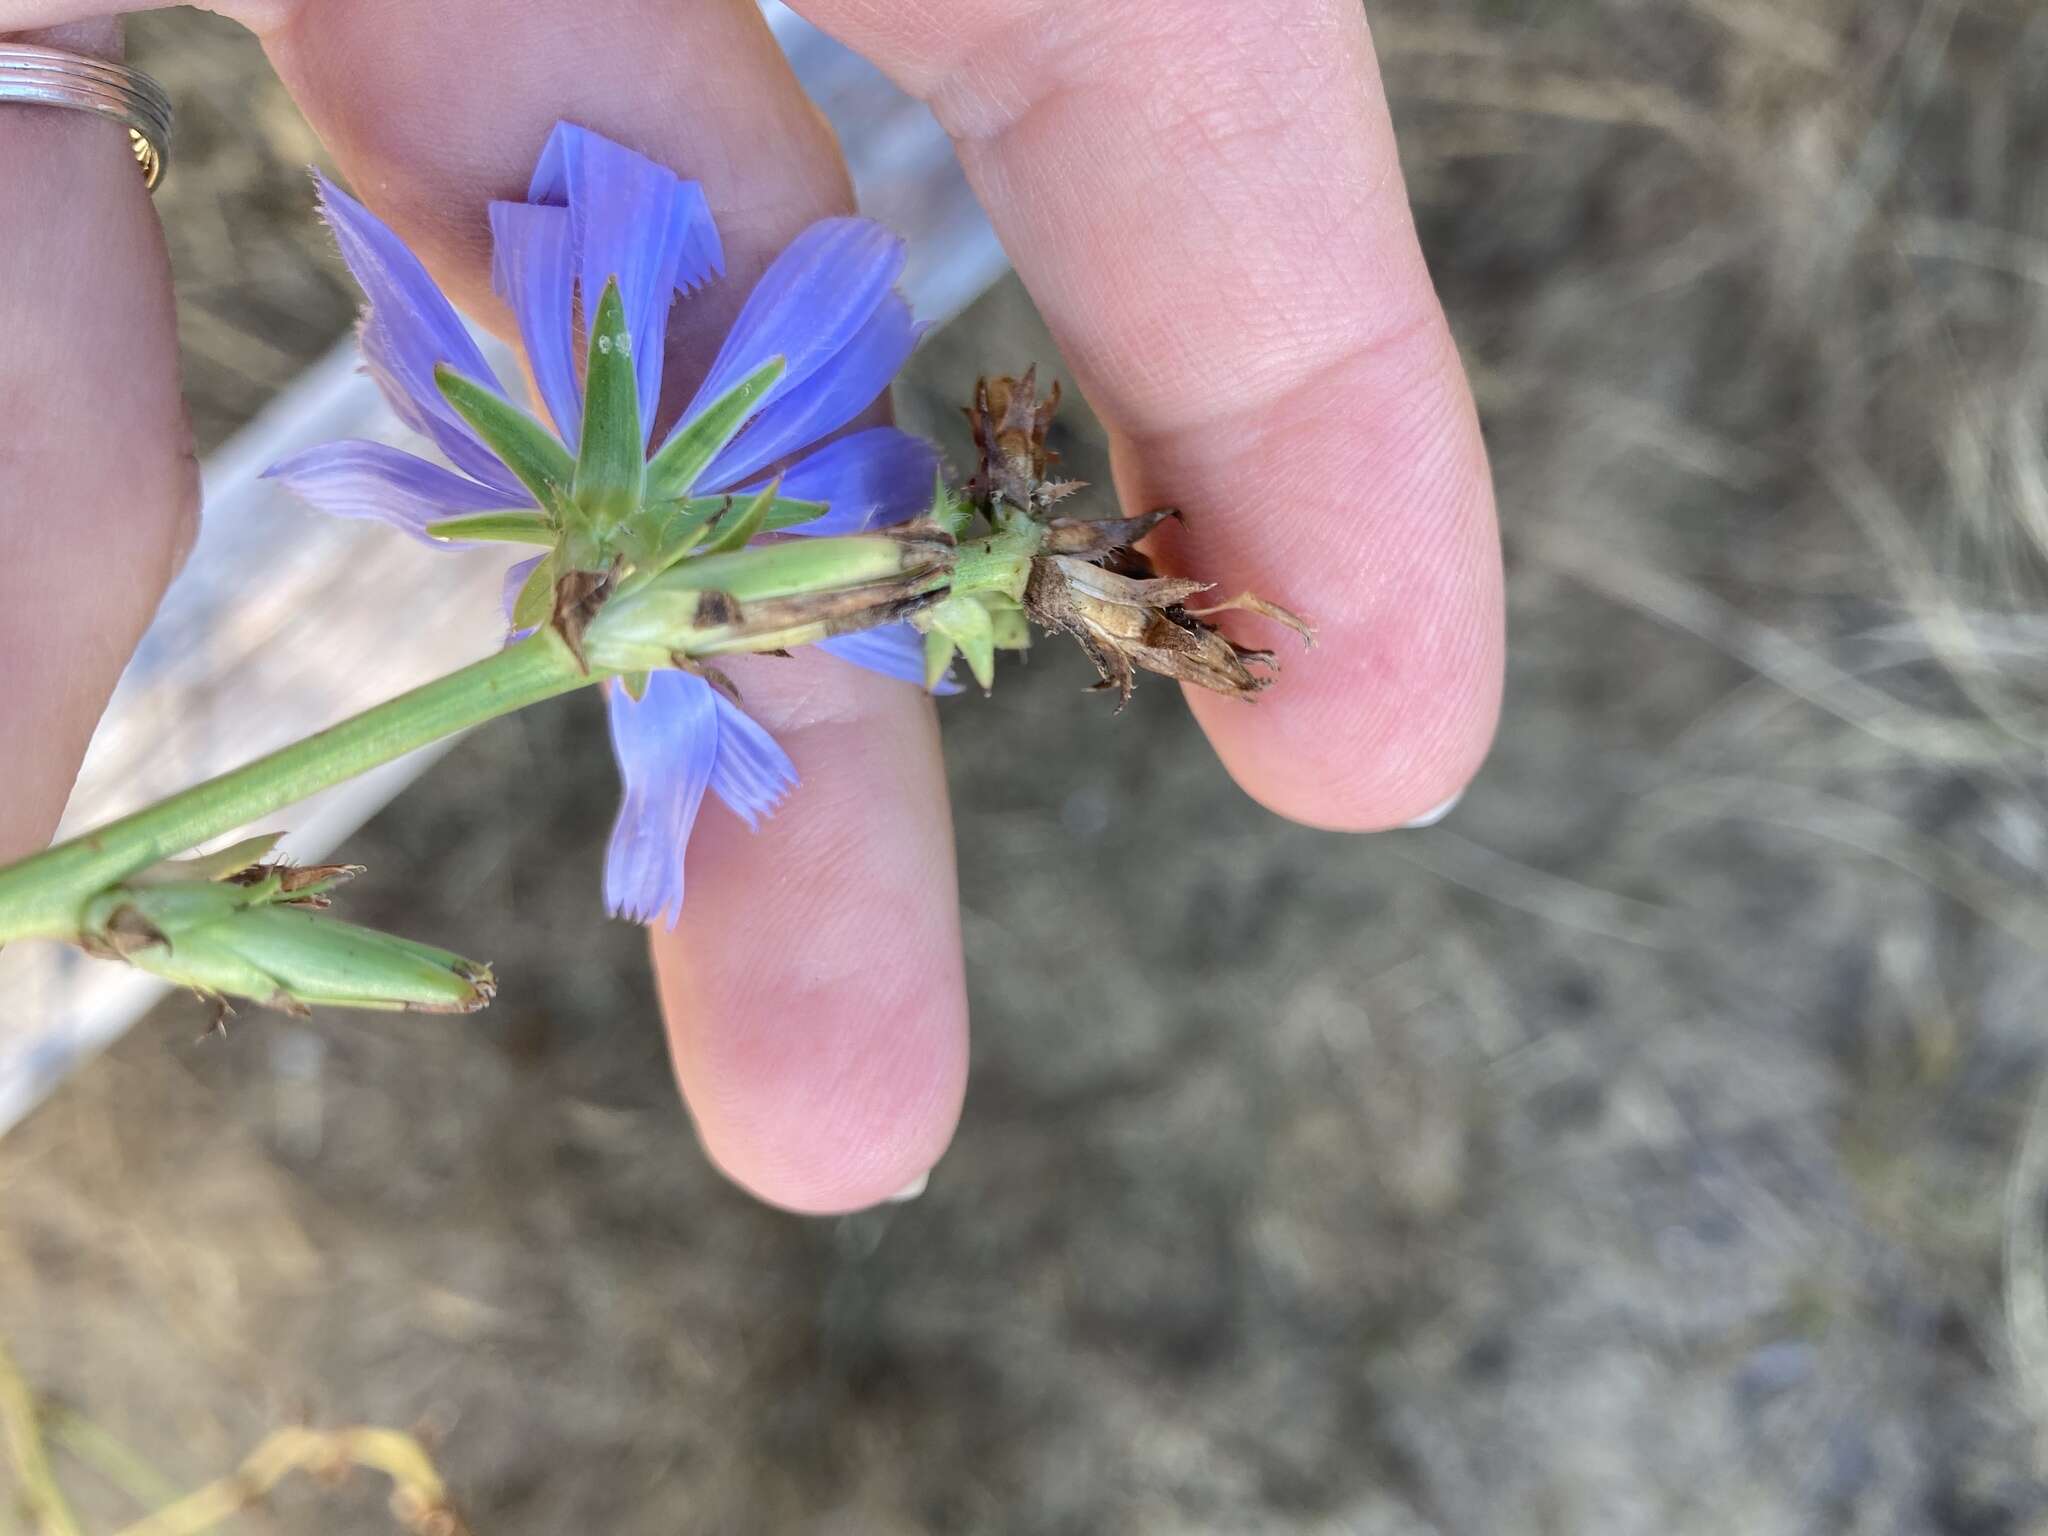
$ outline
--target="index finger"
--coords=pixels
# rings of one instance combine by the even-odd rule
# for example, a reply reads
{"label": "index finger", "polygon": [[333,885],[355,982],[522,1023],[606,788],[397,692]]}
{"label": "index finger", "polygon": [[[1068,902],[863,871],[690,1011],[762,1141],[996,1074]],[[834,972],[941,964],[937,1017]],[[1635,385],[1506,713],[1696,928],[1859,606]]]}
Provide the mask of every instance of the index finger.
{"label": "index finger", "polygon": [[1455,796],[1483,759],[1497,717],[1502,663],[1501,576],[1490,479],[1468,388],[1417,242],[1363,9],[1357,0],[1166,0],[1150,5],[1067,6],[1006,0],[798,0],[796,7],[932,105],[1082,386],[1110,429],[1126,509],[1178,505],[1189,517],[1169,554],[1225,597],[1250,588],[1315,622],[1321,639],[1253,709],[1202,693],[1191,701],[1226,765],[1253,796],[1294,819],[1351,830],[1402,824]]}

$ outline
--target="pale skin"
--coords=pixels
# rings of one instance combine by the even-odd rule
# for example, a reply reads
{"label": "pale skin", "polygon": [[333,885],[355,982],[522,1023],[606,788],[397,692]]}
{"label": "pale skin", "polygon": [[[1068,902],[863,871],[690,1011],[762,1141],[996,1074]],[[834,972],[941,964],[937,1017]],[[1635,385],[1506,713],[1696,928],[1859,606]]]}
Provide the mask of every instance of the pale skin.
{"label": "pale skin", "polygon": [[[1503,673],[1501,578],[1492,491],[1470,393],[1418,248],[1363,10],[1352,0],[811,0],[797,8],[931,104],[1089,399],[1111,430],[1123,505],[1186,508],[1187,529],[1161,537],[1168,563],[1280,601],[1314,620],[1320,639],[1255,706],[1196,694],[1189,701],[1223,763],[1247,793],[1284,817],[1343,832],[1399,827],[1459,793],[1486,754]],[[677,1074],[710,1156],[765,1201],[808,1213],[860,1209],[910,1187],[940,1159],[958,1119],[966,1072],[967,1024],[952,844],[933,705],[910,687],[819,658],[753,664],[742,677],[747,703],[796,759],[802,786],[757,835],[709,807],[691,842],[683,923],[651,941]],[[678,310],[677,352],[699,367],[760,266],[807,222],[851,208],[844,164],[749,0],[251,0],[214,7],[254,29],[356,192],[418,250],[458,302],[501,331],[509,319],[489,295],[485,200],[521,194],[538,144],[559,117],[602,131],[703,181],[724,234],[732,280]],[[168,268],[154,216],[119,131],[78,113],[0,106],[0,713],[13,791],[0,800],[0,859],[39,848],[53,829],[93,724],[195,527],[198,485],[178,385]],[[0,0],[0,34],[105,53],[117,39],[91,0]],[[1234,620],[1250,644],[1287,640]],[[1031,360],[987,357],[993,373]]]}

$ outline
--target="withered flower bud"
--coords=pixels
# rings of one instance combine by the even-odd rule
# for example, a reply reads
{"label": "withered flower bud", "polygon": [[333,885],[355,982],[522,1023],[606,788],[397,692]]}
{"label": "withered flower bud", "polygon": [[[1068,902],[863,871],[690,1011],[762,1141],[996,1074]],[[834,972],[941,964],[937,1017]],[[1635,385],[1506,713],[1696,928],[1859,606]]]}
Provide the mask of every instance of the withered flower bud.
{"label": "withered flower bud", "polygon": [[973,404],[964,408],[980,458],[980,469],[970,486],[973,496],[988,509],[998,500],[1024,512],[1036,512],[1082,488],[1081,482],[1046,480],[1047,468],[1057,456],[1046,445],[1046,435],[1061,398],[1057,380],[1042,399],[1037,393],[1034,365],[1020,379],[1004,376],[979,378]]}
{"label": "withered flower bud", "polygon": [[1024,612],[1040,626],[1073,634],[1098,670],[1102,687],[1118,690],[1120,709],[1132,694],[1135,670],[1141,668],[1234,697],[1251,698],[1273,680],[1249,669],[1277,670],[1272,652],[1239,647],[1204,617],[1230,608],[1250,611],[1287,625],[1312,645],[1313,629],[1287,610],[1247,593],[1217,606],[1189,609],[1187,599],[1211,589],[1206,583],[1158,575],[1147,558],[1132,547],[1166,518],[1182,515],[1167,507],[1131,518],[1094,520],[1046,516],[1046,509],[1081,488],[1077,481],[1048,482],[1044,477],[1053,458],[1045,438],[1060,396],[1057,384],[1041,399],[1032,368],[1020,378],[982,378],[967,413],[982,463],[971,490],[993,520],[1003,502],[1029,515],[1043,532],[1023,597]]}
{"label": "withered flower bud", "polygon": [[1269,685],[1272,679],[1249,670],[1254,665],[1273,670],[1273,653],[1240,647],[1184,606],[1187,599],[1209,589],[1205,583],[1153,575],[1144,558],[1126,550],[1118,562],[1137,573],[1126,574],[1072,556],[1044,555],[1035,559],[1025,598],[1026,610],[1040,626],[1073,634],[1100,674],[1099,687],[1118,690],[1120,710],[1132,694],[1136,667],[1235,697],[1249,698]]}

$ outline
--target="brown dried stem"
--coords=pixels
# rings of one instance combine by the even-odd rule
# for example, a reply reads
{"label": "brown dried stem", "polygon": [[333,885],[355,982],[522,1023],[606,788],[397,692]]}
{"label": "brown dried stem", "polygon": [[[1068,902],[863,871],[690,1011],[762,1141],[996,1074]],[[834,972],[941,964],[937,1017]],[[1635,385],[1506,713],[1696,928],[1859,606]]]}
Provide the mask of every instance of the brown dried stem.
{"label": "brown dried stem", "polygon": [[446,1487],[421,1443],[411,1434],[379,1427],[353,1427],[327,1431],[288,1426],[267,1436],[233,1473],[190,1493],[175,1503],[125,1528],[116,1536],[200,1536],[255,1502],[296,1471],[327,1477],[356,1467],[379,1472],[393,1481],[391,1507],[394,1517],[415,1536],[469,1536],[469,1528],[449,1503]]}

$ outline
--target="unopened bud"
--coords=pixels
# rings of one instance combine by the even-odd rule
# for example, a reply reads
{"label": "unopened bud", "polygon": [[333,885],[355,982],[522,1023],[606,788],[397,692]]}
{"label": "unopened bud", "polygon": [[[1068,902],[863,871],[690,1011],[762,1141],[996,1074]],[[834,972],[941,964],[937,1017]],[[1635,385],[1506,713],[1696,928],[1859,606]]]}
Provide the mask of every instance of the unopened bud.
{"label": "unopened bud", "polygon": [[159,865],[149,876],[105,891],[87,905],[79,941],[88,952],[116,959],[209,996],[238,997],[299,1014],[320,1005],[389,1010],[468,1013],[486,1006],[496,991],[490,968],[446,951],[324,916],[327,889],[355,872],[352,866],[321,866],[311,870],[249,863],[213,878],[165,879],[175,865]]}

